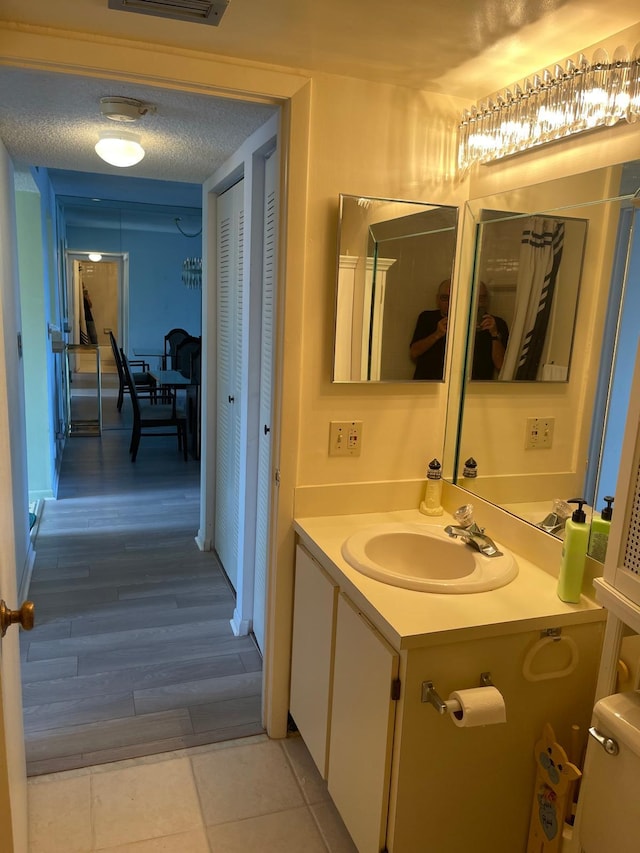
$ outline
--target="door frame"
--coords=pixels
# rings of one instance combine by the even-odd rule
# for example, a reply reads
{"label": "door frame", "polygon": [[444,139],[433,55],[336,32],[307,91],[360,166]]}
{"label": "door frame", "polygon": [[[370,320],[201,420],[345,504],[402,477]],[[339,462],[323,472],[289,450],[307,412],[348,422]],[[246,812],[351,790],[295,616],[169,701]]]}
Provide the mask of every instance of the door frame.
{"label": "door frame", "polygon": [[[129,307],[129,252],[106,252],[100,251],[102,261],[116,262],[118,266],[118,336],[118,345],[128,352],[128,339],[129,331],[128,327]],[[74,261],[85,262],[89,260],[90,251],[69,249],[64,251],[65,257],[64,269],[65,273],[64,292],[68,326],[71,330],[72,343],[80,343],[73,340],[78,307],[78,302],[75,285]]]}
{"label": "door frame", "polygon": [[[292,527],[299,429],[298,397],[302,379],[302,343],[303,289],[296,285],[305,279],[305,252],[299,248],[307,244],[307,183],[311,118],[311,77],[299,73],[233,63],[209,53],[192,52],[188,64],[182,56],[167,55],[157,44],[136,45],[124,39],[60,30],[43,33],[42,28],[25,26],[17,30],[9,22],[0,24],[0,41],[6,49],[2,61],[22,70],[46,68],[52,72],[131,82],[278,105],[281,109],[279,132],[281,147],[278,272],[277,323],[274,338],[274,415],[272,427],[273,451],[272,467],[279,473],[278,501],[272,502],[267,587],[267,630],[264,665],[263,718],[270,737],[281,738],[287,735],[295,533]],[[26,801],[26,778],[22,770],[23,783],[11,791],[14,802],[9,804],[14,825],[26,822],[26,803],[23,815],[22,800]],[[25,743],[15,726],[5,732],[5,744]],[[7,770],[0,749],[0,775]],[[15,263],[15,251],[5,256],[8,262]],[[203,412],[212,405],[209,399],[203,401]],[[8,506],[2,514],[6,520],[12,509]],[[58,254],[56,270],[61,271],[62,263]],[[163,68],[163,77],[154,70]],[[203,215],[211,213],[205,205]],[[297,286],[286,287],[289,280]]]}
{"label": "door frame", "polygon": [[[17,229],[13,169],[8,153],[0,140],[0,506],[0,596],[12,610],[18,606],[18,575],[27,561],[29,552],[28,492],[25,402],[23,368],[20,345],[20,295],[18,275]],[[8,852],[27,849],[27,809],[26,770],[20,673],[19,629],[15,627],[0,639],[0,811],[0,828],[9,845]]]}

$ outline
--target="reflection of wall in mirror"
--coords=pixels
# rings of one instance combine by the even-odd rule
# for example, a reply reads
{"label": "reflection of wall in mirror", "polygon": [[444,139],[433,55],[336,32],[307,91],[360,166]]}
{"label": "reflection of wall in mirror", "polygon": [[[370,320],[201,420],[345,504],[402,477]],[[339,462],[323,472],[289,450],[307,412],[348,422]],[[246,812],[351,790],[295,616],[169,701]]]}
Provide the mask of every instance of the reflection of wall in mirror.
{"label": "reflection of wall in mirror", "polygon": [[[604,495],[615,493],[625,424],[625,419],[621,416],[628,408],[637,349],[639,344],[640,288],[640,208],[632,212],[627,210],[627,221],[632,217],[635,221],[633,227],[629,226],[631,238],[629,250],[624,262],[628,265],[626,277],[627,285],[624,290],[622,308],[619,320],[615,350],[615,361],[609,386],[610,396],[606,418],[604,442],[597,481],[597,494],[595,505],[598,510],[604,505]],[[627,247],[623,244],[619,249],[621,263]]]}
{"label": "reflection of wall in mirror", "polygon": [[[617,205],[606,203],[572,209],[572,218],[588,220],[588,226],[574,344],[574,356],[568,382],[556,383],[493,383],[489,389],[486,383],[469,383],[466,390],[460,445],[460,461],[471,455],[478,460],[479,476],[473,489],[500,506],[525,501],[572,497],[583,489],[596,379],[590,359],[597,359],[602,338],[606,300],[618,222]],[[528,417],[554,417],[555,421],[552,447],[544,450],[525,450],[525,424]],[[572,265],[578,261],[579,253],[571,251]]]}
{"label": "reflection of wall in mirror", "polygon": [[382,254],[398,258],[395,265],[388,271],[384,315],[384,326],[381,367],[381,377],[386,380],[411,380],[416,367],[409,357],[409,349],[418,316],[423,310],[433,310],[439,307],[437,299],[438,286],[442,280],[451,277],[452,260],[455,250],[455,232],[417,236],[409,241],[388,241],[382,244]]}

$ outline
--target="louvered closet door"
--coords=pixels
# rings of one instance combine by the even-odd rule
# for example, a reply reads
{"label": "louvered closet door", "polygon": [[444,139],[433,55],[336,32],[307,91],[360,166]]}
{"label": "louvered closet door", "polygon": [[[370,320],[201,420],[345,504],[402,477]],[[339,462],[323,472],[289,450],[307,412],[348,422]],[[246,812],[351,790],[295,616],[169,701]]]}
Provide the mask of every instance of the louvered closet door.
{"label": "louvered closet door", "polygon": [[239,508],[241,457],[240,404],[242,365],[243,289],[243,182],[241,181],[218,198],[217,231],[217,427],[215,528],[214,543],[215,549],[234,588],[237,584],[239,539]]}
{"label": "louvered closet door", "polygon": [[272,153],[265,162],[265,182],[262,287],[260,388],[260,409],[258,461],[257,501],[253,631],[261,652],[264,648],[265,611],[271,486],[271,438],[274,305],[274,290],[276,269],[277,223],[276,185],[277,177],[277,157]]}

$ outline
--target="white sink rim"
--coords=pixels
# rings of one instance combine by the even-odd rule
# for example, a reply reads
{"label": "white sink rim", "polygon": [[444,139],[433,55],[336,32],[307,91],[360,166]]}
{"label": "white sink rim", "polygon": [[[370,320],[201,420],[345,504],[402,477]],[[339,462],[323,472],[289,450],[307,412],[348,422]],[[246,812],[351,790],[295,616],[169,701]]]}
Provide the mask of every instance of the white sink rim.
{"label": "white sink rim", "polygon": [[[356,531],[344,540],[341,549],[342,556],[349,565],[364,575],[392,586],[416,591],[451,594],[477,593],[497,589],[513,581],[518,573],[517,563],[512,553],[497,542],[495,543],[503,555],[499,557],[487,557],[460,540],[449,537],[440,525],[400,522],[379,523]],[[426,547],[429,540],[437,543],[437,550],[448,548],[455,563],[465,567],[458,577],[424,577],[418,574],[387,567],[374,559],[367,552],[367,546],[379,537],[395,536],[413,537],[417,547]],[[414,537],[427,540],[423,543]]]}

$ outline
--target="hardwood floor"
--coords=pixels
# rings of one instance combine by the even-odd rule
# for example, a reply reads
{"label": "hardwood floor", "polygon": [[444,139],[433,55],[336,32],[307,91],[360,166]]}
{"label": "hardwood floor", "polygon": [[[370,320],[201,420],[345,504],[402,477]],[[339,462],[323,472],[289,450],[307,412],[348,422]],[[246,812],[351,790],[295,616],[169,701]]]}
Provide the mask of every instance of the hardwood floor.
{"label": "hardwood floor", "polygon": [[129,461],[130,403],[126,398],[122,415],[117,414],[112,388],[103,395],[104,424],[102,437],[70,437],[63,455],[58,501],[45,501],[36,539],[36,560],[29,594],[36,607],[36,627],[29,633],[21,632],[23,695],[28,774],[36,775],[261,733],[262,661],[252,637],[234,637],[230,627],[235,597],[214,553],[199,551],[194,541],[199,519],[199,461],[184,462],[174,437],[143,437],[135,465]]}

